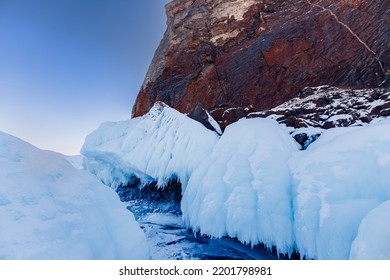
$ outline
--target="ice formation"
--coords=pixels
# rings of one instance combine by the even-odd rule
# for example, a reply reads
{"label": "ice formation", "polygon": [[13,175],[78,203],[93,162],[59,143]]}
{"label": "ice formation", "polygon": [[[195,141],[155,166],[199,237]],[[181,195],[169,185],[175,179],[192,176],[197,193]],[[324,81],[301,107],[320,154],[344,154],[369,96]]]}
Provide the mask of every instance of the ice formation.
{"label": "ice formation", "polygon": [[[304,258],[323,259],[371,258],[388,258],[390,245],[386,238],[370,228],[374,225],[379,225],[381,220],[386,219],[385,202],[390,199],[390,119],[359,127],[336,128],[323,131],[321,136],[304,151],[298,151],[298,146],[286,128],[269,119],[243,119],[227,127],[221,137],[184,115],[160,103],[155,105],[153,109],[144,117],[116,123],[106,123],[88,137],[82,151],[86,157],[85,162],[86,167],[110,185],[126,184],[131,175],[135,175],[146,182],[157,181],[162,186],[173,178],[178,178],[183,184],[183,195],[181,207],[186,225],[203,234],[215,237],[232,236],[243,242],[252,244],[263,243],[270,248],[275,246],[279,253],[291,253],[295,248]],[[366,250],[367,246],[377,248],[382,243],[381,249]],[[383,230],[388,233],[388,226]]]}
{"label": "ice formation", "polygon": [[129,176],[133,174],[145,182],[157,181],[159,186],[164,186],[173,178],[179,179],[184,190],[192,172],[206,156],[210,154],[219,137],[216,133],[208,130],[201,124],[178,112],[162,103],[156,103],[149,113],[142,117],[116,123],[105,123],[98,129],[88,136],[81,152],[86,157],[85,164],[86,168],[99,177],[107,184],[114,186],[126,184],[130,178]]}
{"label": "ice formation", "polygon": [[87,172],[76,169],[60,156],[55,153],[41,150],[19,139],[4,133],[0,132],[0,259],[149,259],[149,249],[144,235],[135,220],[133,215],[125,208],[113,190],[103,185],[98,179]]}
{"label": "ice formation", "polygon": [[230,236],[237,237],[241,242],[255,244],[261,242],[270,247],[276,246],[280,253],[291,253],[294,245],[290,185],[290,174],[287,163],[293,151],[298,149],[294,141],[283,128],[274,121],[262,119],[245,119],[228,126],[212,153],[195,171],[192,175],[182,200],[183,217],[188,225],[204,234],[216,237]]}

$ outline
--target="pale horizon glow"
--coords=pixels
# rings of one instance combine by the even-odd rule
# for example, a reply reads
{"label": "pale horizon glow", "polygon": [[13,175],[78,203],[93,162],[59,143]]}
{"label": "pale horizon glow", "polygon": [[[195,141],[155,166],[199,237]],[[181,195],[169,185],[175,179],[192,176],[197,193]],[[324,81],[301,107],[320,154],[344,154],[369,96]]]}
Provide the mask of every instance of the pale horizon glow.
{"label": "pale horizon glow", "polygon": [[0,0],[0,131],[11,134],[40,148],[54,151],[69,155],[78,154],[86,136],[105,121],[115,121],[130,118],[132,107],[154,53],[162,37],[166,27],[165,5],[168,0],[145,0],[141,1],[73,0],[62,1],[42,0],[33,1],[25,0]]}

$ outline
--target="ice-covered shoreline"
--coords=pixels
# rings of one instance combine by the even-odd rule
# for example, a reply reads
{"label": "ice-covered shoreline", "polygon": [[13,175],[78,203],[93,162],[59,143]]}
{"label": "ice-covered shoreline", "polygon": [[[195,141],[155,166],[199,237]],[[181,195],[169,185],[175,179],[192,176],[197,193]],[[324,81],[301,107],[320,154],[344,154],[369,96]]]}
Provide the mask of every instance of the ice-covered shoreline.
{"label": "ice-covered shoreline", "polygon": [[[259,119],[244,119],[228,127],[223,135],[219,136],[171,108],[164,106],[153,109],[147,116],[127,121],[134,124],[122,136],[114,123],[104,125],[87,138],[82,151],[86,157],[85,166],[108,184],[114,185],[124,178],[114,174],[128,174],[126,168],[136,166],[134,174],[149,183],[155,181],[162,187],[167,180],[175,178],[183,183],[182,211],[186,225],[204,234],[219,238],[225,236],[237,237],[243,243],[257,244],[262,243],[271,248],[275,245],[279,253],[290,254],[296,249],[304,258],[323,259],[373,258],[388,256],[388,252],[367,255],[361,250],[351,251],[352,243],[356,249],[362,244],[362,237],[371,238],[366,229],[358,227],[367,214],[390,199],[390,137],[390,121],[385,120],[355,128],[339,128],[326,130],[306,151],[298,151],[298,147],[286,128],[271,120]],[[109,162],[113,158],[119,158],[122,163],[114,166]],[[113,130],[118,137],[104,142]],[[167,172],[158,173],[162,165]],[[375,242],[389,242],[386,240],[376,240]],[[141,157],[145,162],[138,164]]]}

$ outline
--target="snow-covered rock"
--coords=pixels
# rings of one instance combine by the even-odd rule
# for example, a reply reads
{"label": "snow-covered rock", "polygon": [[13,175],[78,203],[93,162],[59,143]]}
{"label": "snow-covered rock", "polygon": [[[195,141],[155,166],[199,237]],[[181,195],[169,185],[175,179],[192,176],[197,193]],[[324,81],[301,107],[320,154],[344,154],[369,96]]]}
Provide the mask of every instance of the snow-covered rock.
{"label": "snow-covered rock", "polygon": [[252,112],[247,115],[248,118],[259,117],[265,117],[276,120],[280,123],[290,127],[292,135],[301,144],[304,149],[311,144],[324,129],[328,129],[336,127],[348,127],[364,125],[387,118],[390,114],[390,93],[389,89],[381,88],[352,90],[332,87],[326,86],[312,87],[306,88],[296,97],[278,106],[268,110],[257,112]]}
{"label": "snow-covered rock", "polygon": [[113,190],[105,186],[89,173],[76,169],[60,156],[55,153],[41,150],[19,139],[4,133],[0,132],[0,259],[149,259],[149,249],[144,235],[135,220],[133,215],[125,208]]}
{"label": "snow-covered rock", "polygon": [[98,176],[105,183],[114,187],[125,184],[131,179],[131,175],[135,175],[145,183],[157,180],[158,186],[164,186],[173,178],[177,178],[182,184],[183,189],[185,189],[191,173],[212,150],[219,137],[216,133],[209,130],[199,123],[158,101],[148,113],[142,117],[115,123],[105,123],[87,137],[81,151],[86,158],[84,163],[87,169]]}
{"label": "snow-covered rock", "polygon": [[286,131],[274,121],[262,119],[243,119],[229,126],[228,126],[209,157],[202,162],[192,175],[182,200],[182,206],[183,216],[187,225],[204,234],[219,238],[225,236],[237,237],[241,242],[255,244],[262,242],[270,247],[275,246],[280,253],[291,253],[294,246],[291,200],[291,177],[287,162],[292,152],[298,149],[296,143]]}
{"label": "snow-covered rock", "polygon": [[279,123],[283,123],[288,126],[297,128],[302,127],[308,128],[313,127],[327,129],[335,127],[345,127],[369,123],[374,119],[382,119],[387,118],[390,105],[390,93],[389,89],[378,88],[354,90],[350,89],[344,89],[327,86],[318,86],[320,87],[306,88],[296,97],[274,108],[264,111],[250,113],[247,117],[254,117],[259,116],[277,119]]}
{"label": "snow-covered rock", "polygon": [[[306,150],[294,154],[290,162],[294,180],[293,192],[294,224],[297,247],[302,256],[321,259],[349,259],[352,244],[358,233],[359,226],[363,218],[373,209],[390,198],[390,121],[386,120],[360,128],[348,128],[324,131],[319,140]],[[363,243],[362,239],[375,237],[366,233],[368,227],[362,226],[355,250]],[[368,219],[367,223],[374,222],[375,211]],[[376,242],[375,240],[364,240],[369,243]]]}
{"label": "snow-covered rock", "polygon": [[376,260],[381,259],[386,260],[390,260],[390,238],[389,240],[390,232],[390,199],[372,210],[365,216],[359,227],[358,235],[353,242],[350,255],[350,259],[362,259],[367,260],[372,259]]}

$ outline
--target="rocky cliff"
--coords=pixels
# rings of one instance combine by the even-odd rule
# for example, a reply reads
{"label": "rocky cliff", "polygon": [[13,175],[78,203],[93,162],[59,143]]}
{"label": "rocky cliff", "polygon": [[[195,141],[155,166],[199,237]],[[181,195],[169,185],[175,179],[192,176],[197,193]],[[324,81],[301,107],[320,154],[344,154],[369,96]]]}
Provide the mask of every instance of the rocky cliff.
{"label": "rocky cliff", "polygon": [[143,115],[153,106],[154,102],[160,100],[182,112],[190,113],[200,102],[218,122],[227,124],[252,112],[272,108],[295,97],[306,87],[329,85],[344,88],[369,88],[383,86],[389,80],[390,62],[390,1],[375,0],[226,0],[174,0],[167,4],[167,29],[153,59],[133,109],[133,116]]}

